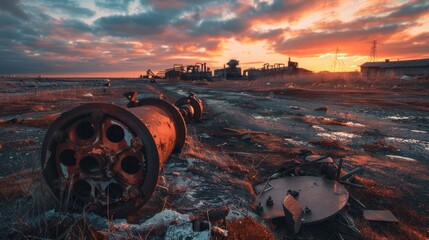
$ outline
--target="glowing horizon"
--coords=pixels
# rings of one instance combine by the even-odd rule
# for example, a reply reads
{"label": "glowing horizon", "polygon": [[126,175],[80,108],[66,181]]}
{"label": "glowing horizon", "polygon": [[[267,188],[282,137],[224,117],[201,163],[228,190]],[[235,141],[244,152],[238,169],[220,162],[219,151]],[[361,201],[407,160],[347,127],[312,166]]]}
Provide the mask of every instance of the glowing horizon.
{"label": "glowing horizon", "polygon": [[264,1],[250,0],[222,1],[192,1],[178,0],[166,1],[144,0],[94,0],[90,1],[76,0],[57,1],[45,0],[36,2],[25,0],[0,1],[0,53],[3,57],[0,67],[0,75],[34,75],[76,77],[136,77],[150,69],[155,72],[169,68],[177,62],[184,65],[205,62],[213,70],[221,67],[232,58],[239,60],[243,70],[252,67],[260,68],[263,63],[287,63],[289,56],[302,67],[314,71],[360,71],[359,66],[369,59],[371,41],[378,40],[377,55],[379,60],[389,59],[396,60],[429,58],[429,1],[363,1],[282,1],[278,0]]}

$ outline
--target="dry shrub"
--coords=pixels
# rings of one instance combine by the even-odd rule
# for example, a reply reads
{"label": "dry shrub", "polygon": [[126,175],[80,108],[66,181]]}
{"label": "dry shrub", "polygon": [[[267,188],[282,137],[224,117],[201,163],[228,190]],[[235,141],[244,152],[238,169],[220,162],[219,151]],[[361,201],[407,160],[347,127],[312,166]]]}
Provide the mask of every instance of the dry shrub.
{"label": "dry shrub", "polygon": [[387,143],[383,140],[378,140],[374,142],[369,144],[362,144],[361,146],[367,151],[372,153],[385,152],[398,152],[399,150],[398,148],[392,145]]}
{"label": "dry shrub", "polygon": [[238,239],[249,240],[258,240],[262,239],[267,240],[273,239],[272,240],[276,239],[272,232],[261,223],[254,220],[248,216],[242,219],[237,219],[235,218],[230,221],[228,221],[227,226],[227,230],[229,231],[229,235],[227,239],[235,239],[240,240]]}
{"label": "dry shrub", "polygon": [[5,177],[0,180],[0,201],[6,201],[17,197],[21,197],[25,196],[30,193],[35,184],[34,176],[38,174],[40,170],[24,170],[24,171],[10,175]]}
{"label": "dry shrub", "polygon": [[315,125],[322,124],[329,125],[348,126],[347,122],[342,120],[326,118],[320,117],[321,118],[309,117],[304,117],[299,119],[302,120],[300,121],[307,123],[309,123]]}
{"label": "dry shrub", "polygon": [[358,176],[355,176],[357,182],[358,182],[363,185],[364,185],[365,189],[364,190],[358,189],[354,189],[354,193],[358,196],[359,199],[366,199],[370,200],[379,199],[392,199],[400,197],[403,193],[399,192],[398,191],[397,189],[383,185],[378,182],[374,181],[370,179]]}
{"label": "dry shrub", "polygon": [[310,140],[309,143],[311,144],[320,146],[327,149],[337,149],[347,151],[351,150],[349,147],[342,145],[339,141],[335,140],[321,139],[323,140]]}
{"label": "dry shrub", "polygon": [[363,219],[356,222],[358,227],[365,239],[377,240],[381,239],[382,240],[424,240],[429,238],[428,233],[423,233],[425,232],[425,228],[417,228],[414,226],[412,226],[413,222],[401,223],[403,222],[397,223],[369,222]]}
{"label": "dry shrub", "polygon": [[248,170],[243,166],[239,164],[233,159],[228,155],[218,151],[211,149],[206,146],[195,140],[196,136],[189,134],[186,140],[186,144],[182,152],[182,155],[197,158],[209,162],[213,162],[219,167],[229,172],[233,171],[248,172]]}

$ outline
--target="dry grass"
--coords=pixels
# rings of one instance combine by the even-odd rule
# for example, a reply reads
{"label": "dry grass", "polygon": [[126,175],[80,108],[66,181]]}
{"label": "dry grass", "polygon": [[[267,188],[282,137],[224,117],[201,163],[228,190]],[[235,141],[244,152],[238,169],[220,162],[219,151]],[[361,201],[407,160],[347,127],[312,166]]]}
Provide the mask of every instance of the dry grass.
{"label": "dry grass", "polygon": [[323,139],[321,140],[310,140],[309,143],[311,144],[320,146],[326,149],[332,150],[334,149],[347,151],[351,150],[349,147],[345,146],[340,142],[336,140],[333,140]]}
{"label": "dry grass", "polygon": [[367,144],[362,144],[361,146],[367,151],[372,153],[389,152],[398,152],[399,150],[398,148],[393,145],[387,143],[383,140],[377,140],[377,141]]}
{"label": "dry grass", "polygon": [[230,221],[228,221],[227,228],[229,235],[227,239],[248,240],[262,240],[260,239],[268,240],[272,240],[276,239],[272,232],[261,223],[255,221],[250,217],[246,217],[242,219],[233,219]]}
{"label": "dry grass", "polygon": [[264,87],[268,88],[273,87],[300,88],[311,89],[315,88],[320,89],[326,89],[331,90],[336,89],[375,90],[382,88],[393,88],[397,89],[406,88],[413,88],[417,89],[429,86],[429,81],[423,79],[408,81],[395,78],[386,78],[368,79],[363,77],[358,73],[342,73],[338,74],[320,73],[321,74],[299,75],[267,76],[256,80],[247,82],[247,86],[260,87]]}
{"label": "dry grass", "polygon": [[319,117],[318,118],[314,117],[306,117],[308,116],[299,118],[302,122],[309,123],[315,125],[322,124],[329,125],[348,126],[348,124],[346,121],[335,119]]}
{"label": "dry grass", "polygon": [[33,187],[36,185],[37,177],[40,173],[40,170],[24,170],[24,171],[10,175],[0,179],[0,201],[4,202],[5,201],[18,197],[23,197],[31,193]]}

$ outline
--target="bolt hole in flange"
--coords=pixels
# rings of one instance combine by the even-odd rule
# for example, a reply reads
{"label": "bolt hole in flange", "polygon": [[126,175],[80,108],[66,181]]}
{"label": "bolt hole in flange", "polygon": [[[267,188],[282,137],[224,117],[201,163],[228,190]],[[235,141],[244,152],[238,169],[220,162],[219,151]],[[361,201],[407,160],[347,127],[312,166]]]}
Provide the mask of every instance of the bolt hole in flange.
{"label": "bolt hole in flange", "polygon": [[87,121],[81,121],[76,127],[76,133],[77,137],[83,140],[87,140],[91,139],[94,135],[95,134],[95,130],[93,124]]}
{"label": "bolt hole in flange", "polygon": [[107,196],[111,199],[117,199],[122,197],[123,195],[123,189],[120,184],[116,183],[110,183],[106,188],[105,192],[106,196]]}
{"label": "bolt hole in flange", "polygon": [[96,157],[92,156],[84,156],[80,161],[79,166],[82,171],[87,174],[91,175],[96,174],[101,172],[100,164],[99,163]]}
{"label": "bolt hole in flange", "polygon": [[91,186],[87,181],[83,180],[79,180],[74,183],[73,188],[74,192],[81,197],[86,198],[90,197],[91,193]]}
{"label": "bolt hole in flange", "polygon": [[109,127],[108,128],[106,132],[106,137],[107,135],[108,140],[114,143],[116,143],[121,142],[124,138],[125,134],[124,130],[121,126],[114,124]]}
{"label": "bolt hole in flange", "polygon": [[135,174],[140,170],[141,166],[141,162],[137,157],[133,156],[126,156],[121,162],[121,166],[123,171],[129,174]]}
{"label": "bolt hole in flange", "polygon": [[70,149],[65,149],[67,150],[62,151],[59,156],[61,163],[65,165],[66,166],[72,166],[76,164],[75,151]]}

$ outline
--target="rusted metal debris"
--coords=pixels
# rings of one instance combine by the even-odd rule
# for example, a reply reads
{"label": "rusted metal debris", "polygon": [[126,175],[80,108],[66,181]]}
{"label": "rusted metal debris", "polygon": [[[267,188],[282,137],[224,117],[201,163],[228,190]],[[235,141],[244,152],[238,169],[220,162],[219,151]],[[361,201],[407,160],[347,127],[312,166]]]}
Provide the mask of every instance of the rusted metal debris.
{"label": "rusted metal debris", "polygon": [[193,65],[190,65],[184,66],[181,64],[174,64],[172,68],[165,69],[165,78],[168,80],[212,80],[212,73],[206,63],[200,63],[198,62]]}
{"label": "rusted metal debris", "polygon": [[47,183],[62,205],[69,209],[91,211],[107,216],[124,217],[134,213],[148,201],[156,187],[160,170],[170,154],[180,152],[185,142],[186,134],[185,118],[197,122],[201,117],[203,107],[201,101],[194,95],[189,96],[189,101],[177,107],[164,100],[151,98],[137,100],[137,93],[127,93],[126,95],[130,100],[129,108],[125,109],[111,104],[97,103],[85,104],[64,113],[51,125],[44,139],[41,158],[43,173]]}
{"label": "rusted metal debris", "polygon": [[[261,193],[256,199],[257,202],[261,202],[264,209],[264,218],[269,219],[286,216],[282,204],[287,196],[293,197],[291,193],[295,191],[299,193],[296,198],[303,210],[307,207],[311,209],[311,213],[305,214],[302,218],[302,224],[309,224],[322,221],[334,215],[344,207],[347,203],[349,194],[346,188],[336,181],[321,177],[315,176],[300,176],[292,177],[293,176],[271,180],[269,183],[272,188],[271,190],[263,192],[263,184],[259,185],[255,187],[256,192]],[[271,197],[271,202],[269,205],[268,202]],[[290,193],[287,192],[291,189]]]}
{"label": "rusted metal debris", "polygon": [[257,194],[255,211],[266,219],[285,218],[287,227],[291,233],[296,234],[302,225],[317,223],[325,220],[339,213],[347,204],[349,197],[349,193],[344,185],[360,188],[364,186],[352,182],[353,175],[363,170],[359,168],[354,169],[342,175],[342,158],[337,165],[332,158],[320,155],[311,155],[306,157],[302,163],[294,164],[283,168],[271,176],[265,183],[255,186],[255,191]]}
{"label": "rusted metal debris", "polygon": [[365,220],[372,221],[391,222],[399,222],[399,220],[393,215],[391,211],[387,210],[364,210],[363,212],[363,216]]}

